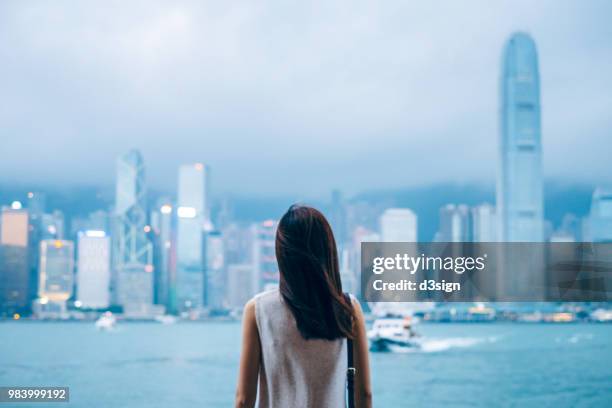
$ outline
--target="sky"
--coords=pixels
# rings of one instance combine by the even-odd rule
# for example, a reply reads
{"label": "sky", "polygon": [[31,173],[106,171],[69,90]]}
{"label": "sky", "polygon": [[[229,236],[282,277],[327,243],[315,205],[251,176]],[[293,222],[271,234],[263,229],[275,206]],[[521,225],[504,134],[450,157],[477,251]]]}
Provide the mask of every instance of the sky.
{"label": "sky", "polygon": [[612,1],[553,1],[287,2],[246,1],[242,2],[172,1],[24,2],[15,0],[0,2],[0,184],[71,185],[113,185],[116,156],[136,146],[144,155],[149,185],[159,189],[175,189],[179,164],[200,161],[210,166],[213,190],[226,193],[320,195],[336,187],[348,192],[427,185],[442,182],[493,184],[497,167],[498,115],[498,81],[503,43],[516,30],[528,31],[535,39],[539,54],[542,95],[542,125],[545,178],[602,185],[612,181],[609,157],[612,150]]}

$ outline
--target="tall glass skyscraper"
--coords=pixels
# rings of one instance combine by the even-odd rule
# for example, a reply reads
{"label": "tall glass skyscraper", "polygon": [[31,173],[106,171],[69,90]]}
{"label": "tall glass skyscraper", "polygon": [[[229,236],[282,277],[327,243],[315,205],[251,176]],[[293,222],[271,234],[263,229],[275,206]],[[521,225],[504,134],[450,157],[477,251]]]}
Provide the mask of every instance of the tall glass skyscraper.
{"label": "tall glass skyscraper", "polygon": [[140,151],[132,150],[117,159],[116,201],[115,206],[115,229],[113,239],[113,254],[114,276],[113,288],[114,302],[123,306],[126,312],[141,312],[153,303],[153,258],[152,243],[148,240],[145,230],[147,220],[146,201],[145,174],[144,164]]}
{"label": "tall glass skyscraper", "polygon": [[[503,52],[500,85],[500,116],[499,167],[497,185],[497,201],[499,242],[540,242],[544,240],[542,155],[541,130],[540,87],[537,50],[533,39],[527,34],[518,32],[512,35],[506,43]],[[518,301],[523,297],[545,299],[545,287],[544,254],[540,253],[529,259],[519,260],[510,253],[504,253],[499,259],[499,267],[497,277],[498,296],[502,299],[512,292]]]}
{"label": "tall glass skyscraper", "polygon": [[540,96],[540,87],[537,50],[533,39],[526,33],[514,33],[506,43],[503,54],[500,87],[501,100],[499,158],[500,168],[498,172],[497,191],[497,205],[499,220],[499,240],[505,242],[537,242],[543,240],[543,198]]}
{"label": "tall glass skyscraper", "polygon": [[205,277],[204,242],[204,229],[208,221],[208,211],[206,199],[207,179],[208,169],[201,163],[183,165],[179,167],[177,221],[176,254],[176,289],[177,307],[181,310],[203,307],[204,302],[204,281]]}

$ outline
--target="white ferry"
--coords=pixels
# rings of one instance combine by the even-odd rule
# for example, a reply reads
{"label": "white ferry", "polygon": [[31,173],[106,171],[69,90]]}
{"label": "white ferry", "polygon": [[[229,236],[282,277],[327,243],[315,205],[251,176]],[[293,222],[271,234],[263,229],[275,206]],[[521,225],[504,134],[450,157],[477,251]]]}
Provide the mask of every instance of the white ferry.
{"label": "white ferry", "polygon": [[173,324],[176,323],[177,319],[175,316],[171,315],[159,315],[154,317],[155,321],[165,325]]}
{"label": "white ferry", "polygon": [[99,330],[111,330],[115,328],[116,324],[116,319],[114,315],[110,312],[106,312],[98,318],[95,323],[96,328]]}
{"label": "white ferry", "polygon": [[416,322],[410,317],[399,318],[394,317],[380,318],[374,321],[372,329],[367,332],[370,343],[370,350],[382,352],[403,352],[412,349],[421,347],[422,341],[422,337],[412,329],[412,325]]}

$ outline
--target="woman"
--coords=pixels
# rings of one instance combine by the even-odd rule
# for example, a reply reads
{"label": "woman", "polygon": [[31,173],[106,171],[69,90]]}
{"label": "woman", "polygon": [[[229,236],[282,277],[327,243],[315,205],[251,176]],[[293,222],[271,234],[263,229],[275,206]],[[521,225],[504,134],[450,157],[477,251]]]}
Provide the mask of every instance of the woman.
{"label": "woman", "polygon": [[275,249],[280,275],[279,288],[259,294],[246,304],[243,317],[243,334],[238,383],[236,395],[236,407],[253,407],[257,397],[259,407],[345,407],[347,365],[347,337],[353,341],[355,407],[371,407],[371,397],[367,342],[364,319],[359,303],[353,298],[347,298],[343,293],[340,279],[337,249],[331,228],[324,216],[314,208],[294,205],[282,217],[277,228]]}

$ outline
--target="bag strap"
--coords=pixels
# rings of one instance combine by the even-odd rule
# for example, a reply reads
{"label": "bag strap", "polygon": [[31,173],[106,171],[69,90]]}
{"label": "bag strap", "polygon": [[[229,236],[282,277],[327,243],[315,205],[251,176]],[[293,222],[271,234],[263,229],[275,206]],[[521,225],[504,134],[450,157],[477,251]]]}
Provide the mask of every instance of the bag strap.
{"label": "bag strap", "polygon": [[[354,365],[353,356],[353,340],[347,337],[347,384],[348,404],[348,408],[354,408],[355,405],[354,400],[354,379],[356,372]],[[348,302],[351,302],[351,297],[347,294],[343,294]]]}

